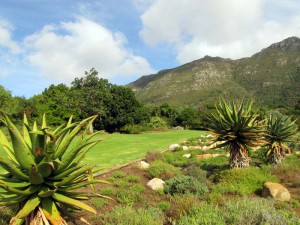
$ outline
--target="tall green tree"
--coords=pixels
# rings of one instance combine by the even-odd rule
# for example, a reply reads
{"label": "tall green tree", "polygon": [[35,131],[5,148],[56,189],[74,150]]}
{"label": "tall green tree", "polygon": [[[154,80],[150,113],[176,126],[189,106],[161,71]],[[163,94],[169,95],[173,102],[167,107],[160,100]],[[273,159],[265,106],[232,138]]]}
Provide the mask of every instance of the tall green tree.
{"label": "tall green tree", "polygon": [[45,89],[41,94],[35,96],[30,99],[36,106],[37,110],[37,114],[40,118],[46,112],[48,119],[48,123],[52,125],[57,125],[62,123],[66,121],[72,114],[76,118],[80,116],[78,114],[70,96],[70,90],[65,84],[61,84],[55,85],[51,84],[50,87]]}

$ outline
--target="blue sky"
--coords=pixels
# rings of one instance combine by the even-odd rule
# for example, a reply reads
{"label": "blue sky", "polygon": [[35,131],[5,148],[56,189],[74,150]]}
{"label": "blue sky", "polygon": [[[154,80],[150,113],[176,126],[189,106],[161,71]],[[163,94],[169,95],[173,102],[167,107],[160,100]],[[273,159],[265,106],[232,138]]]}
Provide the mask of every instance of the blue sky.
{"label": "blue sky", "polygon": [[68,85],[77,77],[83,76],[84,72],[94,67],[103,78],[107,78],[110,82],[122,85],[133,81],[143,75],[151,74],[163,69],[172,68],[208,55],[234,59],[248,57],[273,43],[291,36],[300,36],[300,0],[213,0],[209,1],[205,0],[2,0],[0,4],[0,85],[11,91],[13,95],[29,97],[40,93],[51,84],[64,83]]}

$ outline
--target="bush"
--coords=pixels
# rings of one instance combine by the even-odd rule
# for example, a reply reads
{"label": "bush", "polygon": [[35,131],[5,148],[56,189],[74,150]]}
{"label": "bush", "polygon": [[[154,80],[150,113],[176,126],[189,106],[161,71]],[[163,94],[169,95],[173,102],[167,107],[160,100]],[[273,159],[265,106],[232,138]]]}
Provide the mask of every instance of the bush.
{"label": "bush", "polygon": [[201,182],[195,178],[190,176],[182,175],[181,175],[168,180],[167,179],[164,189],[165,193],[168,193],[172,195],[177,194],[192,194],[198,197],[199,198],[204,198],[205,196],[208,192],[208,188],[206,184]]}
{"label": "bush", "polygon": [[163,154],[159,152],[155,151],[149,151],[147,152],[145,157],[147,162],[150,163],[157,160],[163,160]]}
{"label": "bush", "polygon": [[174,198],[171,199],[171,207],[169,211],[167,213],[168,217],[178,219],[183,215],[185,215],[195,206],[199,204],[198,201],[198,200],[195,196],[191,195],[175,195]]}
{"label": "bush", "polygon": [[212,192],[213,194],[217,193],[222,194],[238,194],[243,196],[262,191],[263,183],[268,181],[273,182],[278,182],[278,178],[274,176],[269,174],[266,170],[255,168],[246,168],[242,169],[235,169],[225,170],[218,173],[211,177],[212,180],[218,183],[212,187]]}
{"label": "bush", "polygon": [[104,195],[112,195],[116,194],[116,190],[110,187],[106,187],[101,189],[101,193]]}
{"label": "bush", "polygon": [[146,125],[153,130],[166,130],[168,129],[168,125],[166,121],[163,118],[159,117],[151,117],[150,122]]}
{"label": "bush", "polygon": [[190,165],[187,169],[186,173],[187,175],[192,177],[196,179],[200,182],[206,184],[208,183],[207,178],[206,180],[207,176],[207,171],[203,170],[198,166],[200,165],[195,164],[191,164],[193,165]]}
{"label": "bush", "polygon": [[118,206],[114,208],[114,210],[110,213],[106,213],[101,220],[102,224],[111,225],[142,225],[140,224],[147,225],[163,225],[164,223],[164,215],[160,209],[156,208],[141,208],[136,210],[133,208],[128,206],[122,207],[123,206]]}
{"label": "bush", "polygon": [[149,127],[141,125],[129,124],[126,125],[120,129],[121,134],[122,133],[129,134],[138,134],[149,131],[150,129]]}
{"label": "bush", "polygon": [[270,200],[265,199],[249,198],[244,198],[246,199],[241,199],[237,201],[230,201],[225,204],[225,210],[223,210],[225,221],[229,224],[272,224],[276,225],[287,224],[299,224],[300,220],[291,212],[284,210],[277,210],[274,206],[274,202]]}
{"label": "bush", "polygon": [[171,207],[171,203],[167,201],[162,201],[158,203],[158,208],[159,208],[163,211],[168,211]]}
{"label": "bush", "polygon": [[188,214],[181,217],[177,224],[181,225],[190,224],[188,225],[209,224],[214,224],[221,225],[230,224],[235,225],[246,224],[244,225],[263,224],[277,225],[286,224],[299,224],[299,219],[292,213],[288,211],[280,210],[276,210],[272,201],[270,200],[254,198],[248,198],[244,199],[240,199],[236,201],[232,201],[228,202],[222,207],[217,206],[205,203],[200,206],[195,206],[190,210]]}
{"label": "bush", "polygon": [[183,215],[180,219],[176,224],[181,225],[191,225],[208,224],[221,225],[225,225],[223,213],[222,211],[218,206],[205,203],[204,203],[199,206],[196,205],[192,207],[187,215]]}
{"label": "bush", "polygon": [[180,169],[173,166],[172,165],[159,160],[153,162],[148,169],[148,171],[151,177],[154,178],[160,178],[164,180],[166,180],[176,176],[180,174]]}

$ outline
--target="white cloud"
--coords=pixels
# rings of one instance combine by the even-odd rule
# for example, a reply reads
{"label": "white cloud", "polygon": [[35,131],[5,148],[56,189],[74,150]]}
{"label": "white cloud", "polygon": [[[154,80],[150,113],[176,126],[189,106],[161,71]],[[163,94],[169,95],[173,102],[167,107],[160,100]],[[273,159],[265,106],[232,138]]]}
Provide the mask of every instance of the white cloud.
{"label": "white cloud", "polygon": [[16,42],[12,40],[11,33],[12,29],[13,31],[13,27],[8,21],[2,20],[0,20],[0,46],[4,47],[9,49],[11,53],[16,54],[20,52],[20,48]]}
{"label": "white cloud", "polygon": [[119,32],[113,32],[97,23],[85,18],[80,18],[75,22],[66,22],[62,23],[58,26],[52,25],[47,25],[40,31],[27,37],[24,42],[27,49],[30,53],[27,57],[28,62],[37,67],[47,76],[55,80],[66,82],[70,82],[76,77],[80,76],[86,71],[93,67],[98,70],[99,74],[103,77],[108,78],[117,76],[121,78],[127,76],[136,76],[141,74],[154,72],[146,59],[135,55],[126,48],[126,44],[127,40],[123,34]]}
{"label": "white cloud", "polygon": [[[177,58],[180,63],[184,63],[208,55],[235,58],[249,56],[272,43],[279,41],[290,36],[300,36],[300,25],[299,20],[300,10],[299,5],[295,10],[295,4],[297,0],[287,0],[284,5],[285,11],[277,18],[275,12],[280,12],[281,3],[274,4],[275,0],[230,0],[217,0],[213,1],[197,0],[157,0],[147,9],[141,17],[143,25],[140,35],[145,42],[151,46],[155,46],[163,44],[168,44],[175,47],[178,53]],[[280,0],[283,4],[284,1]]]}

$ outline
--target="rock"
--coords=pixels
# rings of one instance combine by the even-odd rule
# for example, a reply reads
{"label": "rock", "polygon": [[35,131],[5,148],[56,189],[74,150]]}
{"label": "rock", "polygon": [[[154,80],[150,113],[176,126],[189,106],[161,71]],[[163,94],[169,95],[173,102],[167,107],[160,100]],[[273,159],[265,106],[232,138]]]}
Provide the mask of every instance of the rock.
{"label": "rock", "polygon": [[177,148],[181,146],[178,144],[173,144],[171,145],[170,145],[168,149],[171,151],[175,150]]}
{"label": "rock", "polygon": [[288,190],[282,185],[278,183],[269,182],[265,182],[263,186],[262,196],[265,197],[271,197],[277,200],[282,201],[289,201],[290,199],[290,194]]}
{"label": "rock", "polygon": [[296,155],[300,155],[300,151],[296,151],[295,153]]}
{"label": "rock", "polygon": [[181,157],[190,158],[191,158],[191,154],[185,154]]}
{"label": "rock", "polygon": [[208,159],[220,156],[222,154],[205,154],[201,155],[197,155],[196,157],[198,160],[207,159]]}
{"label": "rock", "polygon": [[197,149],[201,150],[203,148],[200,146],[189,146],[188,149],[191,150]]}
{"label": "rock", "polygon": [[203,145],[202,150],[205,151],[209,150],[209,146],[204,146]]}
{"label": "rock", "polygon": [[187,146],[182,146],[182,149],[185,151],[189,149]]}
{"label": "rock", "polygon": [[146,162],[145,161],[142,161],[138,162],[138,163],[137,167],[142,170],[147,170],[148,169],[150,165]]}
{"label": "rock", "polygon": [[171,128],[174,130],[184,130],[184,127],[178,126]]}
{"label": "rock", "polygon": [[164,187],[165,182],[162,180],[158,178],[154,178],[148,182],[147,185],[147,186],[153,190],[163,189]]}

